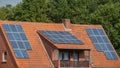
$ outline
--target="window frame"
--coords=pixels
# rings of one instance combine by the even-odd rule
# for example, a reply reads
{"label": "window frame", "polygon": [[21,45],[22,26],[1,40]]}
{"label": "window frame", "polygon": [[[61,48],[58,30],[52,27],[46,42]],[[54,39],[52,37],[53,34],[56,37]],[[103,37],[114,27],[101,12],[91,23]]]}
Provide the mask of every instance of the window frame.
{"label": "window frame", "polygon": [[7,62],[7,52],[6,51],[2,51],[2,62]]}
{"label": "window frame", "polygon": [[62,55],[64,56],[62,57],[64,61],[65,59],[66,61],[71,59],[69,57],[70,55],[68,51],[64,51]]}
{"label": "window frame", "polygon": [[79,52],[77,51],[73,51],[73,55],[72,53],[73,59],[75,61],[79,61]]}
{"label": "window frame", "polygon": [[[69,51],[59,51],[59,60],[65,61],[69,61],[70,59],[70,55]],[[67,53],[67,60],[65,56],[66,54],[64,53]]]}

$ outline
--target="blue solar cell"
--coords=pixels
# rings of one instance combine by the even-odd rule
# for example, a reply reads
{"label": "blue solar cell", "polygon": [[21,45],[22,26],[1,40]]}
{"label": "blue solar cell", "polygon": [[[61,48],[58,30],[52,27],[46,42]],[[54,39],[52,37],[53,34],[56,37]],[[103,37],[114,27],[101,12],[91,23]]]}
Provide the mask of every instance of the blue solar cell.
{"label": "blue solar cell", "polygon": [[14,50],[14,52],[17,58],[24,58],[24,57],[21,52],[20,50]]}
{"label": "blue solar cell", "polygon": [[106,44],[106,46],[109,50],[113,51],[114,50],[111,44]]}
{"label": "blue solar cell", "polygon": [[[61,34],[57,31],[50,31],[51,32],[54,34],[52,35],[56,34],[58,35]],[[48,32],[49,34],[49,30]]]}
{"label": "blue solar cell", "polygon": [[67,34],[63,32],[59,32],[60,35],[65,35]]}
{"label": "blue solar cell", "polygon": [[54,38],[60,38],[59,35],[54,35]]}
{"label": "blue solar cell", "polygon": [[99,35],[98,31],[96,30],[98,29],[92,29],[95,35]]}
{"label": "blue solar cell", "polygon": [[47,32],[43,30],[39,31],[45,35],[47,35]]}
{"label": "blue solar cell", "polygon": [[55,39],[60,43],[66,43],[68,42],[64,41],[64,39]]}
{"label": "blue solar cell", "polygon": [[104,29],[99,28],[101,29],[98,29],[100,35],[105,35],[104,31],[102,30]]}
{"label": "blue solar cell", "polygon": [[[68,39],[72,39],[76,37],[71,36],[67,36],[64,38]],[[64,37],[64,36],[63,35],[63,37]]]}
{"label": "blue solar cell", "polygon": [[72,39],[76,39],[76,40],[78,39],[74,36],[66,36],[69,40],[69,38]]}
{"label": "blue solar cell", "polygon": [[67,38],[63,36],[65,35],[59,35],[60,38]]}
{"label": "blue solar cell", "polygon": [[102,49],[102,51],[107,51],[108,50],[105,44],[100,44]]}
{"label": "blue solar cell", "polygon": [[60,42],[59,39],[52,39],[53,42]]}
{"label": "blue solar cell", "polygon": [[24,42],[25,46],[26,49],[31,50],[32,49],[30,43],[28,42]]}
{"label": "blue solar cell", "polygon": [[25,58],[29,58],[29,56],[26,50],[21,50],[21,52],[24,57]]}
{"label": "blue solar cell", "polygon": [[17,30],[15,26],[16,25],[10,24],[9,26],[12,31],[13,32],[17,32]]}
{"label": "blue solar cell", "polygon": [[66,42],[71,42],[71,40],[67,40],[67,39],[63,42],[68,43]]}
{"label": "blue solar cell", "polygon": [[115,52],[110,52],[112,56],[115,60],[118,59],[118,58]]}
{"label": "blue solar cell", "polygon": [[24,33],[20,33],[20,35],[22,39],[23,40],[27,40],[27,38],[25,34]]}
{"label": "blue solar cell", "polygon": [[101,45],[97,44],[94,44],[97,50],[98,51],[102,51]]}
{"label": "blue solar cell", "polygon": [[109,43],[109,41],[107,37],[106,36],[102,36],[102,38],[104,42],[105,43]]}
{"label": "blue solar cell", "polygon": [[[46,30],[46,31],[43,30],[44,33],[48,34],[52,35],[50,34],[56,34],[54,32]],[[42,31],[42,30],[41,29],[41,31]]]}
{"label": "blue solar cell", "polygon": [[9,39],[10,40],[14,40],[14,38],[12,34],[13,33],[7,33],[7,35]]}
{"label": "blue solar cell", "polygon": [[18,49],[18,47],[16,41],[10,41],[11,44],[13,49]]}
{"label": "blue solar cell", "polygon": [[101,36],[96,36],[97,39],[99,43],[104,43],[103,38],[102,40]]}
{"label": "blue solar cell", "polygon": [[12,33],[13,37],[14,35],[14,40],[21,40],[19,33]]}
{"label": "blue solar cell", "polygon": [[75,37],[75,36],[68,32],[62,31],[50,31],[46,30],[48,31],[44,30],[40,30],[39,32],[46,36],[46,37],[55,43],[64,43],[68,44],[66,43],[73,44],[82,44],[84,43]]}
{"label": "blue solar cell", "polygon": [[60,35],[72,35],[68,32],[60,32]]}
{"label": "blue solar cell", "polygon": [[93,32],[90,28],[89,28],[88,27],[87,31],[90,36],[95,34]]}
{"label": "blue solar cell", "polygon": [[110,59],[114,59],[113,58],[110,52],[104,52],[108,60],[109,59],[110,61]]}
{"label": "blue solar cell", "polygon": [[11,32],[11,31],[8,24],[2,24],[3,27],[6,32]]}
{"label": "blue solar cell", "polygon": [[24,43],[20,41],[17,41],[18,47],[21,49],[25,49]]}
{"label": "blue solar cell", "polygon": [[77,44],[82,43],[81,41],[77,40],[71,40],[71,42],[75,43],[79,43]]}
{"label": "blue solar cell", "polygon": [[98,43],[97,38],[95,36],[91,36],[91,39],[93,43]]}
{"label": "blue solar cell", "polygon": [[24,32],[22,27],[20,26],[22,25],[16,25],[17,31],[20,32]]}
{"label": "blue solar cell", "polygon": [[48,38],[53,39],[53,36],[49,35],[46,35]]}

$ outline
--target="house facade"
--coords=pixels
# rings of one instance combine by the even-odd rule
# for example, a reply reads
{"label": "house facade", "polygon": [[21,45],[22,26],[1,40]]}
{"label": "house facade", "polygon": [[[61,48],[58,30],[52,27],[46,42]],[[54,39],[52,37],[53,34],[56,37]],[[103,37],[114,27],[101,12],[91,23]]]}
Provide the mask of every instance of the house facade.
{"label": "house facade", "polygon": [[116,52],[114,48],[101,25],[87,25],[71,24],[69,19],[65,19],[61,24],[51,23],[42,23],[30,22],[10,21],[0,21],[0,68],[120,68],[120,59]]}

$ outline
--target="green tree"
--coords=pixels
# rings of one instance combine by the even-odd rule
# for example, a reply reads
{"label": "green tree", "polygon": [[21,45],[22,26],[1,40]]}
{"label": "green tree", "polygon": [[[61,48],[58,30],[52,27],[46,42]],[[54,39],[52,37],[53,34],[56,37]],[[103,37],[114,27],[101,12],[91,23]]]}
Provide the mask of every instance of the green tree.
{"label": "green tree", "polygon": [[48,18],[46,12],[47,14],[47,5],[46,0],[30,0],[32,1],[28,0],[23,0],[23,2],[19,4],[15,7],[13,9],[14,14],[13,17],[15,17],[11,19],[14,20],[27,21],[40,22],[40,21],[43,22],[49,22],[50,20]]}
{"label": "green tree", "polygon": [[12,12],[11,13],[12,6],[8,4],[9,5],[7,5],[4,7],[0,7],[0,19],[3,20],[7,20],[11,14]]}

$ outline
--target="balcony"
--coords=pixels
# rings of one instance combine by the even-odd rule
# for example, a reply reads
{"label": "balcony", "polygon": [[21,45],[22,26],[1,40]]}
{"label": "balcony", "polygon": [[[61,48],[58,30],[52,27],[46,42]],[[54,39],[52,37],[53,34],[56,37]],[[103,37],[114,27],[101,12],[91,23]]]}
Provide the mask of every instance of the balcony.
{"label": "balcony", "polygon": [[90,54],[90,50],[88,49],[82,49],[84,50],[78,49],[59,49],[61,50],[57,50],[60,52],[55,52],[54,54],[54,58],[56,59],[53,59],[53,63],[55,67],[56,68],[89,68],[90,66],[90,61],[91,61],[90,57],[91,59]]}
{"label": "balcony", "polygon": [[63,61],[58,60],[57,61],[53,61],[55,68],[61,68],[68,67],[66,68],[71,67],[77,67],[75,68],[82,67],[87,67],[85,68],[89,67],[89,61],[86,60],[82,61],[71,61],[61,60]]}

